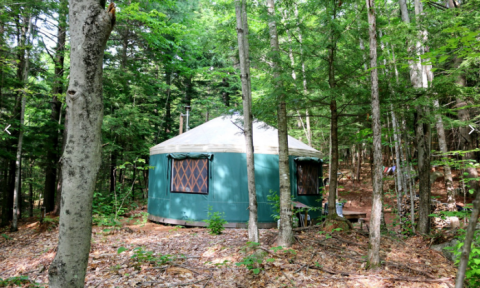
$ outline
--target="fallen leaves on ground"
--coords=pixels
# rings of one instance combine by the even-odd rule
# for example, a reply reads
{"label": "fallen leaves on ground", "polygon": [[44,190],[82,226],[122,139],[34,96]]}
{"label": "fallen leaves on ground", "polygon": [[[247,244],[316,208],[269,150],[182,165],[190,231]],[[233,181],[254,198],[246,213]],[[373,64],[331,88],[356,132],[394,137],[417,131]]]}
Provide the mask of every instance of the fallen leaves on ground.
{"label": "fallen leaves on ground", "polygon": [[[93,227],[91,250],[85,287],[292,287],[449,287],[453,285],[456,268],[439,253],[428,248],[428,242],[421,237],[411,237],[404,241],[389,237],[382,237],[381,255],[382,266],[374,271],[366,270],[366,261],[368,238],[363,231],[344,233],[335,232],[327,236],[316,228],[296,233],[296,243],[289,249],[275,249],[273,245],[277,233],[275,229],[261,231],[261,248],[264,252],[263,261],[255,266],[259,269],[257,274],[241,265],[235,265],[254,252],[246,248],[247,229],[227,229],[221,235],[211,236],[205,228],[186,228],[167,226],[148,222],[145,226],[131,225],[121,229],[108,231],[100,227]],[[4,279],[15,276],[28,276],[30,280],[48,287],[48,268],[56,252],[58,228],[40,233],[29,223],[22,226],[18,233],[5,233],[9,239],[1,238],[0,243],[0,277]],[[166,255],[164,266],[152,261],[138,261],[133,257],[137,247],[142,247],[143,251],[153,251],[153,258]],[[125,247],[125,252],[117,253],[119,247]]]}

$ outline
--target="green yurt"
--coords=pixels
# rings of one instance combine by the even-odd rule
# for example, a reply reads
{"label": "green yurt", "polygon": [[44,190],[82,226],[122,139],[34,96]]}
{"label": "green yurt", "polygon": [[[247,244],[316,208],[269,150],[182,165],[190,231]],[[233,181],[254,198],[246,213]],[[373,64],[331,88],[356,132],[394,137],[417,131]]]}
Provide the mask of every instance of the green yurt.
{"label": "green yurt", "polygon": [[[148,211],[150,220],[162,223],[193,226],[203,226],[210,206],[215,211],[224,212],[228,227],[245,227],[248,220],[248,194],[245,143],[241,116],[226,116],[213,119],[189,131],[150,148],[150,165],[155,167],[149,173]],[[271,191],[279,192],[278,143],[277,129],[257,120],[253,124],[253,137],[255,157],[255,172],[259,228],[275,227],[276,223],[272,217],[273,212],[267,197]],[[291,176],[291,192],[297,201],[311,207],[321,207],[322,171],[322,163],[320,159],[320,152],[289,135],[289,160]],[[321,212],[310,212],[310,217],[317,217]]]}

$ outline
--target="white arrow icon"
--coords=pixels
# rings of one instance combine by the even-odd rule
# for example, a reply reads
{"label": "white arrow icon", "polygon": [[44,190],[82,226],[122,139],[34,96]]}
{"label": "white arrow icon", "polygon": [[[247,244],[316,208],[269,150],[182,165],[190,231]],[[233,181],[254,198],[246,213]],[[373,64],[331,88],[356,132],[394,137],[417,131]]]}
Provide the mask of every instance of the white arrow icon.
{"label": "white arrow icon", "polygon": [[472,130],[468,133],[470,134],[475,131],[475,128],[470,125],[469,126]]}
{"label": "white arrow icon", "polygon": [[7,130],[11,125],[8,125],[4,130],[5,131],[10,135],[12,134]]}

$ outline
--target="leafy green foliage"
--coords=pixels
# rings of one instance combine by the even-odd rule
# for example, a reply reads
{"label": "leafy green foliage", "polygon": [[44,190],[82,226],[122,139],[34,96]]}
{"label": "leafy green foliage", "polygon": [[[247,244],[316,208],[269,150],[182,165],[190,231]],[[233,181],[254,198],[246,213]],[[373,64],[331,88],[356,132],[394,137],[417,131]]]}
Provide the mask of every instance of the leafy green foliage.
{"label": "leafy green foliage", "polygon": [[[39,284],[34,282],[30,280],[28,276],[13,276],[15,277],[11,277],[4,279],[0,278],[0,287],[23,286],[21,287],[41,287]],[[28,284],[25,286],[23,285]]]}
{"label": "leafy green foliage", "polygon": [[[279,220],[280,218],[280,198],[277,191],[270,190],[268,196],[267,194],[267,199],[269,204],[274,212],[271,216],[274,220]],[[294,227],[298,227],[299,220],[296,216],[298,212],[299,213],[304,214],[306,210],[305,208],[294,208],[293,212],[292,221]],[[311,207],[307,210],[313,212],[313,211],[317,211],[322,208],[320,207]],[[290,200],[292,205],[295,200],[296,200],[294,196],[292,195]]]}
{"label": "leafy green foliage", "polygon": [[259,251],[255,249],[260,246],[260,243],[254,242],[247,242],[246,246],[241,250],[245,253],[249,251],[253,251],[254,252],[250,254],[242,259],[243,260],[234,264],[237,266],[245,266],[248,270],[253,272],[256,275],[260,273],[263,269],[262,264],[265,258],[266,254],[262,252],[259,252]]}
{"label": "leafy green foliage", "polygon": [[243,257],[242,261],[236,263],[237,266],[241,266],[244,265],[247,269],[251,271],[255,274],[259,274],[262,269],[263,269],[260,264],[262,264],[264,259],[264,257],[254,253],[244,258]]}
{"label": "leafy green foliage", "polygon": [[[235,263],[236,266],[243,266],[256,275],[265,269],[266,264],[275,262],[276,258],[272,257],[266,258],[270,254],[262,249],[257,249],[260,247],[260,243],[254,242],[247,242],[246,246],[242,249],[242,253],[248,254],[239,262]],[[291,249],[285,249],[281,246],[271,248],[274,254],[278,255],[280,251],[285,255],[292,260],[295,255],[297,254],[295,250]]]}
{"label": "leafy green foliage", "polygon": [[[471,251],[469,256],[469,260],[467,266],[467,270],[465,274],[465,280],[469,287],[478,287],[480,284],[480,230],[475,232],[474,237],[472,242]],[[450,250],[454,253],[456,257],[455,263],[457,266],[460,262],[460,257],[464,243],[466,231],[460,228],[459,232],[460,234],[458,238],[459,241],[455,247],[447,248],[443,249]]]}
{"label": "leafy green foliage", "polygon": [[42,219],[43,223],[52,224],[57,224],[59,223],[59,219],[57,218],[53,218],[47,215],[48,216],[46,216]]}
{"label": "leafy green foliage", "polygon": [[[143,248],[145,247],[137,247],[132,250],[133,254],[130,258],[136,262],[137,266],[146,263],[150,263],[158,265],[165,265],[184,258],[183,256],[178,256],[167,254],[158,254],[152,251],[148,251]],[[119,254],[129,250],[123,246],[118,248],[117,254]]]}
{"label": "leafy green foliage", "polygon": [[207,230],[208,228],[210,234],[213,235],[220,235],[225,228],[224,225],[228,223],[224,218],[225,217],[224,212],[220,212],[216,211],[217,212],[212,212],[213,208],[209,206],[207,214],[208,219],[202,221],[206,223],[207,223]]}
{"label": "leafy green foliage", "polygon": [[143,212],[143,211],[138,214],[133,215],[132,217],[141,217],[141,219],[137,220],[135,223],[135,225],[141,224],[139,225],[144,226],[148,221],[148,215],[150,215],[146,212]]}
{"label": "leafy green foliage", "polygon": [[1,236],[7,241],[11,240],[11,237],[8,235],[4,233],[2,233]]}
{"label": "leafy green foliage", "polygon": [[122,223],[118,220],[116,219],[114,215],[106,215],[108,216],[102,215],[94,215],[92,219],[93,224],[95,224],[99,226],[114,227],[121,227],[122,225]]}

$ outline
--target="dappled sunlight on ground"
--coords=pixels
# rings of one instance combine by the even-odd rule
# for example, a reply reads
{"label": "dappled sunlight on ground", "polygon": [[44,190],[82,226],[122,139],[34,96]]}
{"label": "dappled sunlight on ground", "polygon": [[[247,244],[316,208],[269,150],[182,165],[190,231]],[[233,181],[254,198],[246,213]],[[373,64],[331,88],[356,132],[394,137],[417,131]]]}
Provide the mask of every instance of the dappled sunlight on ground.
{"label": "dappled sunlight on ground", "polygon": [[[249,271],[245,265],[253,250],[246,248],[247,234],[246,229],[226,229],[222,235],[212,236],[203,228],[186,228],[149,223],[145,224],[129,221],[130,224],[118,229],[106,227],[94,227],[85,287],[155,287],[180,284],[190,287],[285,287],[289,286],[304,287],[449,287],[456,272],[455,268],[436,251],[428,249],[428,242],[420,237],[412,237],[404,241],[387,237],[382,239],[381,257],[384,262],[381,268],[374,272],[366,270],[365,256],[367,252],[368,237],[361,231],[349,234],[336,232],[327,235],[314,229],[297,233],[297,243],[289,250],[274,248],[277,230],[261,230],[260,260],[252,264]],[[52,227],[41,233],[36,232],[35,225],[27,224],[17,233],[6,233],[11,240],[0,240],[0,277],[5,278],[26,274],[32,280],[42,283],[47,283],[47,270],[54,256],[58,233],[56,228]],[[152,255],[142,260],[135,258],[140,248],[143,253]]]}

